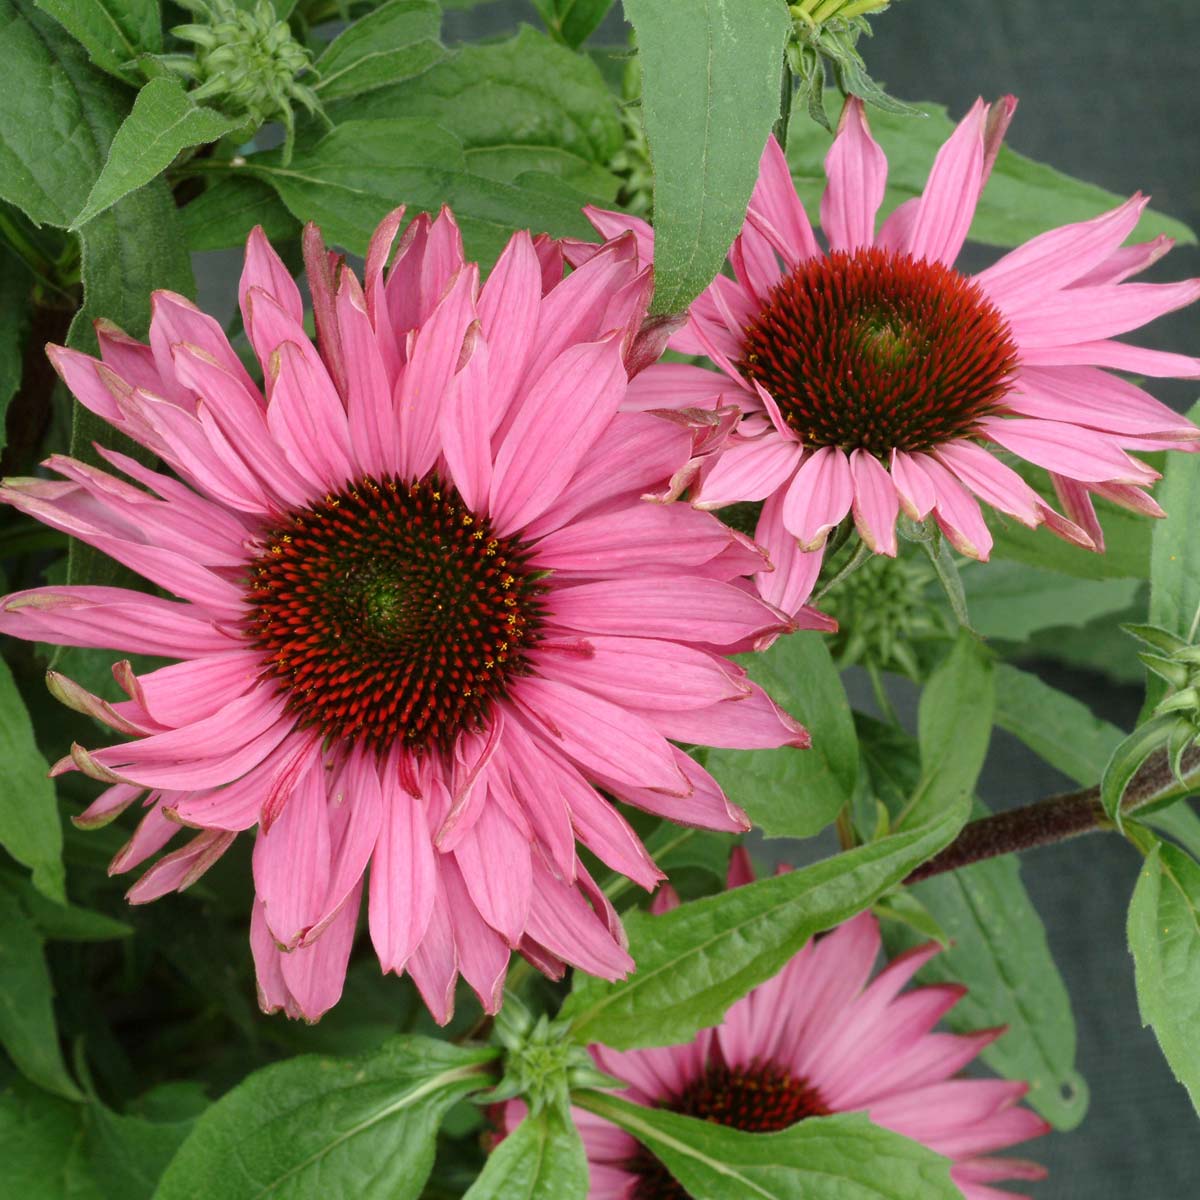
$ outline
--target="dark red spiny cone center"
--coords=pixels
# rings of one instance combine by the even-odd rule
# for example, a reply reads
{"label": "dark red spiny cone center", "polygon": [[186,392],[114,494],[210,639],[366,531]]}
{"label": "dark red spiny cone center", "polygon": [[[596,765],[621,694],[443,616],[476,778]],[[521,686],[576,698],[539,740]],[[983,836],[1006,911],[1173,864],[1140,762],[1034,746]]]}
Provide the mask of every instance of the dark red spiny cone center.
{"label": "dark red spiny cone center", "polygon": [[1008,388],[1017,360],[1017,349],[1004,318],[972,280],[941,264],[870,247],[852,253],[838,252],[806,261],[776,286],[767,304],[746,331],[739,368],[774,397],[785,420],[807,445],[865,449],[883,457],[894,448],[918,451],[969,434],[978,418],[995,411]]}
{"label": "dark red spiny cone center", "polygon": [[[829,1111],[814,1090],[802,1080],[771,1064],[736,1070],[719,1063],[711,1063],[703,1074],[689,1084],[677,1095],[662,1102],[659,1106],[674,1112],[749,1132],[767,1133],[781,1131],[810,1116],[828,1115]],[[639,1177],[630,1200],[689,1200],[690,1195],[649,1151],[642,1149],[627,1165],[628,1170]]]}
{"label": "dark red spiny cone center", "polygon": [[326,737],[365,743],[382,752],[399,740],[416,750],[449,746],[460,731],[479,727],[513,675],[524,670],[523,654],[537,640],[541,617],[538,576],[528,565],[528,552],[516,539],[495,537],[488,520],[470,511],[452,487],[431,476],[417,483],[366,479],[311,507],[291,513],[263,538],[264,550],[252,563],[248,595],[250,639],[263,651],[265,671],[289,694],[289,708],[303,725],[320,730]]}

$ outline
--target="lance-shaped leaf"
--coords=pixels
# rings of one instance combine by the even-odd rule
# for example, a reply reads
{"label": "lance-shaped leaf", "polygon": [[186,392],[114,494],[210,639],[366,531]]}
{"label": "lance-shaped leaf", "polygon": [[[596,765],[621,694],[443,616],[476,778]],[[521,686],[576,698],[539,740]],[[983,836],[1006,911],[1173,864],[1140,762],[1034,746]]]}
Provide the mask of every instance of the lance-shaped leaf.
{"label": "lance-shaped leaf", "polygon": [[459,1048],[448,1043],[415,1036],[394,1038],[374,1053],[347,1060],[304,1055],[256,1071],[203,1114],[165,1172],[154,1195],[156,1200],[249,1200],[270,1195],[299,1200],[325,1200],[336,1195],[366,1200],[411,1200],[420,1194],[434,1157],[436,1133],[444,1112],[460,1097],[489,1084],[484,1065],[495,1056],[495,1050]]}
{"label": "lance-shaped leaf", "polygon": [[949,1176],[949,1161],[920,1144],[871,1124],[862,1113],[809,1118],[779,1133],[747,1133],[715,1123],[636,1105],[614,1096],[588,1093],[577,1096],[575,1103],[621,1127],[648,1147],[692,1196],[713,1200],[934,1200],[961,1200],[961,1193]]}
{"label": "lance-shaped leaf", "polygon": [[182,150],[214,141],[239,127],[239,122],[229,119],[213,109],[194,103],[186,93],[181,82],[173,76],[162,76],[148,82],[138,93],[132,109],[114,136],[105,165],[71,227],[77,231],[124,196],[142,186],[166,169]]}
{"label": "lance-shaped leaf", "polygon": [[140,53],[155,54],[162,50],[160,0],[35,0],[38,7],[55,18],[87,50],[92,62],[103,70],[126,82],[135,82],[138,75],[132,64]]}
{"label": "lance-shaped leaf", "polygon": [[576,1129],[553,1107],[546,1107],[535,1116],[529,1116],[490,1154],[483,1171],[464,1196],[464,1200],[585,1200],[588,1188],[588,1167],[583,1145]]}
{"label": "lance-shaped leaf", "polygon": [[1173,1073],[1187,1089],[1195,1107],[1200,1111],[1200,866],[1179,849],[1166,843],[1152,848],[1141,870],[1130,907],[1127,932],[1134,963],[1138,1001],[1143,1023],[1152,1026]]}
{"label": "lance-shaped leaf", "polygon": [[38,1086],[68,1099],[80,1099],[81,1095],[66,1069],[61,1053],[52,1005],[53,991],[40,937],[14,897],[0,889],[0,1043],[20,1072]]}
{"label": "lance-shaped leaf", "polygon": [[625,0],[625,14],[636,30],[643,77],[643,109],[646,132],[655,172],[656,282],[654,313],[683,311],[721,268],[732,240],[741,228],[765,141],[779,113],[782,63],[789,22],[786,6],[757,0],[698,0],[685,6],[649,0]]}
{"label": "lance-shaped leaf", "polygon": [[18,861],[31,869],[35,886],[50,900],[65,903],[61,829],[53,783],[48,777],[49,765],[36,746],[32,726],[23,701],[6,664],[0,659],[0,784],[0,844]]}
{"label": "lance-shaped leaf", "polygon": [[575,988],[562,1009],[577,1039],[623,1049],[686,1042],[701,1028],[717,1024],[732,1003],[782,968],[813,934],[836,925],[863,909],[951,840],[966,819],[968,803],[965,794],[920,825],[801,869],[688,903],[658,917],[637,911],[625,922],[637,970],[626,979],[612,983],[577,974]]}

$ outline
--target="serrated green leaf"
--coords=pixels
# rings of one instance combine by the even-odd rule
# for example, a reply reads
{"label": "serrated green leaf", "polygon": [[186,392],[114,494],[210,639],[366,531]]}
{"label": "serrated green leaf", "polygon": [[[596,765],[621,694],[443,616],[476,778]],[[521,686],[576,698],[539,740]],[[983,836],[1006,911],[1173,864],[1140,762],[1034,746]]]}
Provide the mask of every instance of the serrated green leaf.
{"label": "serrated green leaf", "polygon": [[1018,562],[999,561],[983,564],[971,563],[963,569],[962,575],[972,626],[983,636],[1019,641],[1040,630],[1066,624],[1072,625],[1125,609],[1135,599],[1140,583],[1135,579],[1086,580]]}
{"label": "serrated green leaf", "polygon": [[684,1042],[702,1028],[718,1024],[729,1005],[779,970],[814,933],[834,926],[864,908],[949,842],[967,818],[966,798],[935,816],[928,825],[899,833],[798,870],[697,900],[655,917],[641,911],[630,915],[626,923],[637,971],[624,980],[610,983],[576,973],[574,989],[562,1009],[562,1016],[571,1019],[573,1036],[584,1042],[596,1041],[621,1049]]}
{"label": "serrated green leaf", "polygon": [[68,1073],[61,1053],[52,1005],[53,991],[40,937],[14,897],[0,889],[0,1043],[20,1072],[31,1082],[56,1095],[73,1100],[82,1099],[81,1093]]}
{"label": "serrated green leaf", "polygon": [[468,1049],[421,1037],[398,1037],[371,1054],[345,1060],[304,1055],[258,1070],[206,1111],[167,1168],[154,1195],[156,1200],[246,1200],[277,1194],[293,1200],[414,1200],[420,1193],[433,1160],[437,1128],[445,1111],[459,1098],[491,1082],[481,1067],[496,1055],[492,1049]]}
{"label": "serrated green leaf", "polygon": [[51,900],[65,903],[64,876],[62,861],[62,838],[54,786],[48,775],[49,766],[37,747],[32,726],[23,701],[6,664],[0,659],[0,763],[4,764],[0,777],[0,843],[17,861],[30,868],[35,887]]}
{"label": "serrated green leaf", "polygon": [[812,747],[803,751],[792,747],[769,750],[743,751],[723,749],[710,750],[704,763],[733,801],[741,806],[768,837],[806,837],[815,834],[831,822],[853,794],[858,770],[857,740],[846,694],[822,633],[803,631],[777,641],[767,653],[743,656],[741,660],[753,680],[762,686],[784,709],[806,726],[812,738]]}
{"label": "serrated green leaf", "polygon": [[504,183],[514,183],[530,171],[556,176],[581,191],[586,198],[608,203],[614,198],[618,181],[606,165],[624,142],[614,99],[596,66],[588,59],[570,52],[528,26],[514,37],[502,42],[467,46],[417,79],[329,105],[329,115],[340,124],[351,120],[421,118],[448,130],[461,143],[467,171]]}
{"label": "serrated green leaf", "polygon": [[244,169],[271,184],[297,219],[320,223],[327,238],[356,253],[363,253],[378,221],[399,203],[407,203],[411,210],[437,211],[444,203],[452,206],[463,232],[468,256],[490,266],[516,228],[531,228],[561,236],[586,236],[590,228],[580,210],[582,198],[567,191],[550,192],[523,178],[518,184],[503,183],[470,173],[461,144],[449,131],[423,120],[352,120],[339,125],[316,145],[296,151],[288,168],[281,167],[277,154],[252,156]]}
{"label": "serrated green leaf", "polygon": [[138,72],[129,65],[141,53],[156,54],[162,50],[160,0],[35,0],[38,7],[58,21],[86,49],[94,65],[125,82],[136,82]]}
{"label": "serrated green leaf", "polygon": [[254,178],[233,176],[220,181],[179,210],[179,225],[189,250],[193,252],[243,247],[251,228],[261,224],[269,240],[274,244],[299,236],[300,225],[270,186]]}
{"label": "serrated green leaf", "polygon": [[83,1155],[83,1107],[38,1090],[18,1079],[0,1092],[0,1173],[6,1194],[31,1200],[112,1200],[112,1193],[101,1189]]}
{"label": "serrated green leaf", "polygon": [[1200,866],[1175,846],[1162,844],[1153,848],[1142,867],[1130,906],[1127,929],[1129,945],[1134,961],[1139,1008],[1143,1023],[1152,1027],[1174,1075],[1186,1087],[1194,1105],[1200,1112]]}
{"label": "serrated green leaf", "polygon": [[780,85],[784,48],[790,25],[785,6],[753,0],[699,0],[685,9],[648,0],[625,0],[625,14],[636,30],[643,81],[643,115],[655,173],[656,291],[652,306],[653,313],[682,312],[720,270],[733,239],[742,226],[764,144],[780,110]]}
{"label": "serrated green leaf", "polygon": [[239,122],[191,100],[178,78],[163,76],[152,80],[139,92],[130,112],[113,138],[103,170],[71,225],[77,230],[168,168],[182,149],[215,141],[239,127]]}
{"label": "serrated green leaf", "polygon": [[440,43],[441,10],[434,0],[389,0],[343,30],[329,45],[314,64],[318,80],[312,88],[323,101],[355,96],[411,78],[422,73],[445,57],[447,49]]}
{"label": "serrated green leaf", "polygon": [[706,1200],[914,1200],[961,1200],[961,1193],[949,1176],[949,1161],[920,1144],[871,1124],[864,1114],[846,1114],[809,1118],[779,1133],[748,1133],[715,1123],[631,1103],[616,1096],[586,1093],[576,1096],[576,1104],[622,1128],[648,1147],[692,1196]]}
{"label": "serrated green leaf", "polygon": [[551,33],[571,49],[578,49],[603,21],[614,0],[533,0],[534,5]]}
{"label": "serrated green leaf", "polygon": [[0,0],[0,197],[22,209],[34,222],[66,227],[81,208],[102,167],[111,137],[127,105],[126,90],[92,66],[83,50],[59,25],[34,8],[32,0]]}
{"label": "serrated green leaf", "polygon": [[535,1116],[528,1116],[490,1155],[483,1171],[464,1196],[464,1200],[585,1200],[588,1192],[588,1166],[583,1144],[575,1127],[565,1122],[554,1107],[546,1107]]}
{"label": "serrated green leaf", "polygon": [[921,776],[911,798],[896,822],[896,828],[920,827],[936,815],[967,800],[972,794],[987,752],[991,734],[994,705],[993,666],[988,652],[968,631],[962,630],[949,654],[930,677],[922,691],[918,711],[918,742],[921,760]]}
{"label": "serrated green leaf", "polygon": [[151,80],[139,91],[132,108],[113,138],[105,165],[71,227],[77,230],[105,211],[123,197],[141,187],[165,170],[183,149],[212,142],[239,127],[239,123],[210,108],[196,104],[188,97],[179,79],[164,76]]}
{"label": "serrated green leaf", "polygon": [[[1003,247],[1015,246],[1052,228],[1093,218],[1128,199],[1017,154],[1006,146],[1001,149],[979,201],[969,235],[972,241]],[[888,157],[888,184],[879,219],[905,201],[921,194],[935,156],[955,127],[944,106],[920,101],[916,106],[928,115],[923,120],[877,111],[870,112],[870,128]],[[825,183],[823,162],[832,138],[813,123],[801,123],[790,130],[787,153],[799,194],[810,214],[817,214]],[[1131,237],[1142,241],[1164,233],[1185,244],[1195,243],[1196,235],[1183,222],[1148,209]]]}
{"label": "serrated green leaf", "polygon": [[998,664],[995,670],[996,702],[996,724],[1016,736],[1045,761],[1082,786],[1090,786],[1098,781],[1103,767],[1124,735],[1119,728],[1096,716],[1081,702],[1043,682],[1037,676],[1007,664]]}

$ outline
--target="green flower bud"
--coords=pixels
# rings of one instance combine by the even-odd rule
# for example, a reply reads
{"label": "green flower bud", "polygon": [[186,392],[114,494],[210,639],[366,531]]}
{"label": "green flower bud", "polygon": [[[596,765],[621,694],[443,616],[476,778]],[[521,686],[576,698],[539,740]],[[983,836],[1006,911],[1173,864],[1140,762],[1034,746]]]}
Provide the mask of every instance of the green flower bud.
{"label": "green flower bud", "polygon": [[279,20],[270,0],[258,0],[252,9],[239,8],[232,0],[181,0],[201,21],[173,27],[173,35],[194,45],[194,57],[180,63],[175,55],[163,60],[169,67],[198,84],[189,94],[197,101],[207,101],[234,119],[244,118],[254,128],[273,120],[282,121],[285,131],[284,163],[289,161],[294,137],[294,106],[298,103],[315,116],[322,112],[315,92],[298,78],[313,69],[310,51],[293,37],[287,22]]}

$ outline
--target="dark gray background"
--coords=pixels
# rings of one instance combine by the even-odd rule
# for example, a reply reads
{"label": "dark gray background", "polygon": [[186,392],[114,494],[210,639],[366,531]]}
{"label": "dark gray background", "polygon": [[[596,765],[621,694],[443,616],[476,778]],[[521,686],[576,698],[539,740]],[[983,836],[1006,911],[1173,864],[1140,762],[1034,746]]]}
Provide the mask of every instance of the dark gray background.
{"label": "dark gray background", "polygon": [[[1200,229],[1200,156],[1197,152],[1196,70],[1200,49],[1200,3],[1189,0],[903,0],[876,21],[876,37],[862,47],[873,75],[901,98],[942,102],[958,115],[977,97],[1016,93],[1021,103],[1008,140],[1015,149],[1122,194],[1150,192],[1155,206]],[[1200,1154],[1195,1113],[1163,1061],[1152,1034],[1140,1027],[1124,933],[1125,912],[1140,862],[1137,853],[1113,835],[1095,835],[1029,854],[1023,872],[1073,999],[1079,1034],[1078,1067],[1091,1086],[1091,1108],[1079,1130],[1042,1139],[1030,1153],[1050,1168],[1050,1179],[1030,1189],[1041,1200],[1182,1200],[1199,1195]],[[993,809],[1011,807],[1072,785],[999,730],[984,775],[980,793]],[[1097,713],[1127,728],[1135,720],[1141,696],[1096,676],[1049,669],[1050,681],[1087,701]],[[520,20],[540,24],[530,3],[502,2],[445,14],[447,38],[471,38],[504,32]],[[1194,309],[1162,320],[1137,339],[1144,344],[1197,353],[1199,322]],[[202,304],[231,308],[239,255],[224,262],[211,255],[201,268]],[[1200,249],[1183,246],[1146,277],[1163,280],[1200,274]],[[1182,409],[1200,393],[1197,384],[1155,385],[1155,393]],[[600,45],[624,40],[618,8],[593,40]],[[828,850],[820,840],[796,853],[773,843],[762,851],[796,859]],[[869,689],[850,678],[854,702],[870,710]],[[896,700],[911,709],[911,696],[900,690]]]}

